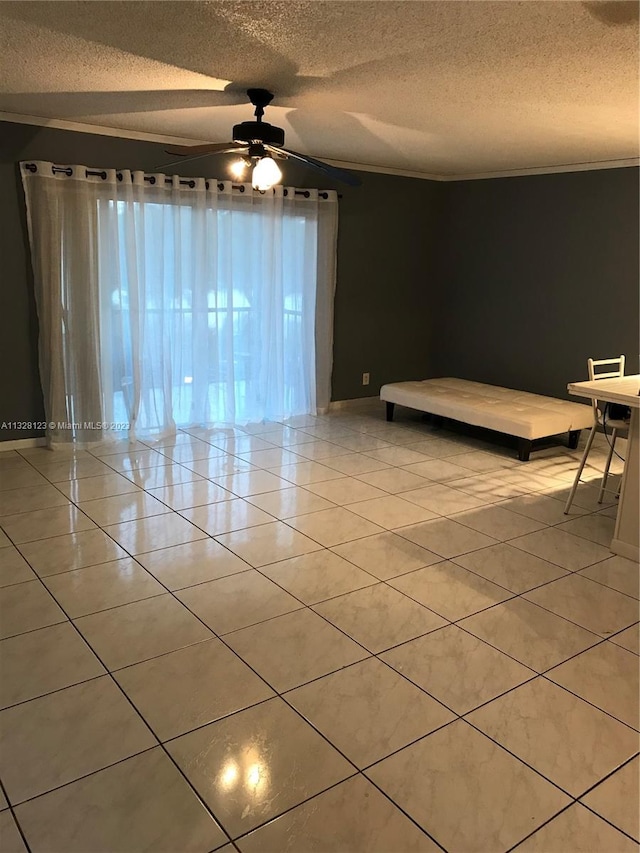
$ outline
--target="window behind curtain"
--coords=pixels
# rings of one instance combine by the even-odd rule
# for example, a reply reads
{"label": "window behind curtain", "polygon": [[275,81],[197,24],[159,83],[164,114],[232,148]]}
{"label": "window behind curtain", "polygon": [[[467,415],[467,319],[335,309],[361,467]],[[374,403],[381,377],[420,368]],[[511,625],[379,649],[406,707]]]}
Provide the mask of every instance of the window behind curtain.
{"label": "window behind curtain", "polygon": [[[309,199],[278,187],[276,194],[238,193],[225,183],[223,191],[209,191],[201,178],[194,189],[184,189],[176,180],[151,187],[139,173],[119,181],[114,173],[112,182],[29,176],[25,180],[41,327],[41,355],[50,354],[54,365],[45,377],[47,406],[71,420],[131,423],[134,435],[157,435],[190,424],[276,420],[311,411],[328,402],[336,217],[335,193],[325,203],[311,190]],[[101,438],[78,430],[75,437],[87,441]]]}
{"label": "window behind curtain", "polygon": [[[145,264],[146,286],[138,301],[133,295],[127,248],[128,211],[126,203],[98,200],[98,218],[106,204],[109,217],[115,204],[118,224],[118,271],[106,293],[101,318],[103,357],[111,366],[109,384],[105,384],[105,406],[112,422],[127,421],[131,403],[128,394],[133,382],[134,348],[132,332],[139,303],[144,308],[142,372],[148,393],[142,395],[140,425],[152,427],[165,403],[162,373],[171,371],[171,409],[177,426],[230,420],[245,421],[259,419],[266,402],[265,383],[270,383],[260,359],[265,353],[272,358],[274,370],[281,369],[283,414],[295,414],[310,411],[310,390],[304,382],[302,351],[309,343],[305,338],[305,312],[315,312],[304,286],[304,263],[315,262],[313,247],[317,240],[317,220],[293,212],[282,215],[282,241],[288,247],[283,256],[281,281],[271,293],[270,270],[265,271],[250,255],[264,238],[260,213],[247,211],[206,210],[210,233],[223,232],[230,236],[230,243],[217,257],[209,256],[212,271],[202,282],[194,268],[202,261],[196,257],[193,233],[194,208],[185,205],[169,211],[161,203],[144,206],[145,254],[135,262]],[[99,249],[111,257],[109,241]],[[229,418],[229,399],[235,415]],[[106,269],[115,261],[110,257]]]}

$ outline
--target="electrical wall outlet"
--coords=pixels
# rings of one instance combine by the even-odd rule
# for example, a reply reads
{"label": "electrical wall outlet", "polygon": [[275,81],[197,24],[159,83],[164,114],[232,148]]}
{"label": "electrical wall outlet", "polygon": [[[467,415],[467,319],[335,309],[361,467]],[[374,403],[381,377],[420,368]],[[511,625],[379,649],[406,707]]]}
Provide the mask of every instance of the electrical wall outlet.
{"label": "electrical wall outlet", "polygon": [[367,372],[362,374],[362,385],[365,386],[369,385],[370,379],[370,374]]}

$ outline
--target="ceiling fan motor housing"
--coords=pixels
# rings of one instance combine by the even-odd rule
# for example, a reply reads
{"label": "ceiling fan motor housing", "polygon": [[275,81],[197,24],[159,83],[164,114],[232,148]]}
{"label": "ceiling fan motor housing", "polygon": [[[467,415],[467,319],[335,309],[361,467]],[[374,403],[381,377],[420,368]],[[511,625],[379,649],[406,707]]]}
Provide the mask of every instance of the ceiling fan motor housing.
{"label": "ceiling fan motor housing", "polygon": [[283,129],[261,121],[247,121],[234,126],[233,129],[233,141],[246,143],[257,142],[276,146],[280,146],[284,145],[284,131]]}

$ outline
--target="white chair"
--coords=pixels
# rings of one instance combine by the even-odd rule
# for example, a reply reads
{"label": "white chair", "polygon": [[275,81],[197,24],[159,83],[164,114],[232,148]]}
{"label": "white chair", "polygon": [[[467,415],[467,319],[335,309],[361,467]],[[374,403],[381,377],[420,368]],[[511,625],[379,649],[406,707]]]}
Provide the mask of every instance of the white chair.
{"label": "white chair", "polygon": [[[564,509],[564,514],[568,514],[571,506],[596,433],[599,426],[604,426],[605,430],[611,429],[610,446],[598,498],[598,503],[602,503],[603,499],[616,440],[618,437],[627,438],[629,424],[624,420],[605,418],[603,408],[602,412],[598,406],[598,402],[595,398],[592,402],[594,418],[594,422],[588,437],[582,458]],[[621,355],[620,357],[600,360],[588,359],[589,381],[611,378],[616,378],[624,375],[625,361],[625,356]]]}

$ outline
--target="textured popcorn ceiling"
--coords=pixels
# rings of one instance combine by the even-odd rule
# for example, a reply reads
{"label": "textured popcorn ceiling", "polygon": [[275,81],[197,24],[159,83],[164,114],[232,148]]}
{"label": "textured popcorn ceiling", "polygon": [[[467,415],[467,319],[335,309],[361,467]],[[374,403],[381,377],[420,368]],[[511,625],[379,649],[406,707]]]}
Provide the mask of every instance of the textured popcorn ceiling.
{"label": "textured popcorn ceiling", "polygon": [[233,123],[250,119],[253,111],[243,94],[247,86],[265,86],[277,95],[265,119],[285,128],[287,147],[332,160],[442,176],[465,175],[638,157],[638,4],[614,2],[418,0],[414,2],[342,2],[282,0],[226,2],[95,2],[0,2],[0,110],[6,113],[52,118],[198,141],[228,141]]}

